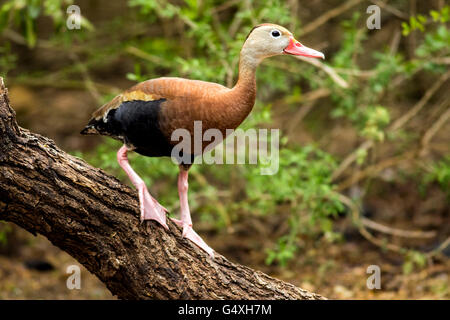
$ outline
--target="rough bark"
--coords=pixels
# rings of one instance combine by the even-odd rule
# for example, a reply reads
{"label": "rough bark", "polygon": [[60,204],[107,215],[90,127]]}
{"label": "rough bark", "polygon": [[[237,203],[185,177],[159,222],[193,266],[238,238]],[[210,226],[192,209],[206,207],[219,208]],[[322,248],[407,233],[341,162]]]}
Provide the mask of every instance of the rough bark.
{"label": "rough bark", "polygon": [[101,280],[113,294],[123,299],[324,299],[319,295],[311,293],[246,267],[232,263],[219,254],[213,259],[183,238],[178,227],[169,221],[169,232],[153,222],[140,223],[137,195],[135,191],[124,185],[115,178],[58,148],[52,140],[19,127],[16,121],[14,112],[10,106],[7,92],[0,77],[0,220],[10,221],[34,234],[39,233],[46,237],[55,245],[70,254]]}

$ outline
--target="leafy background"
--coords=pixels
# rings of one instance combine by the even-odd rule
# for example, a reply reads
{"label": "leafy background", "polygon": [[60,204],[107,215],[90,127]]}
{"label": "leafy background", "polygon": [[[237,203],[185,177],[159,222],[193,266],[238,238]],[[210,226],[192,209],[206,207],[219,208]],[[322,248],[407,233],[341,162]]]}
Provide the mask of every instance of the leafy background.
{"label": "leafy background", "polygon": [[[230,258],[331,298],[449,298],[449,215],[450,185],[449,120],[450,114],[449,77],[450,49],[449,6],[443,1],[305,1],[133,0],[123,1],[7,0],[0,3],[0,75],[4,77],[21,125],[51,137],[65,149],[129,183],[115,160],[115,153],[121,144],[105,138],[80,137],[78,133],[93,110],[136,82],[162,76],[177,76],[221,83],[231,87],[236,82],[239,52],[246,35],[254,25],[264,22],[278,23],[290,29],[302,43],[326,53],[325,62],[299,61],[290,57],[274,57],[263,62],[257,72],[258,90],[256,106],[241,128],[281,128],[280,171],[274,176],[260,175],[260,167],[253,165],[197,165],[192,168],[190,179],[190,202],[196,228],[213,248]],[[65,266],[75,261],[39,237],[35,239],[13,225],[0,222],[0,298],[111,298],[103,286],[86,272],[86,288],[77,293],[65,289]],[[131,162],[160,201],[176,217],[178,209],[176,184],[177,168],[170,160],[130,156]],[[367,290],[366,267],[381,265],[383,290]],[[82,12],[81,30],[67,30],[67,6],[77,4]],[[381,30],[370,30],[366,27],[367,7],[374,4],[381,8]],[[46,262],[50,271],[41,275],[37,269]]]}

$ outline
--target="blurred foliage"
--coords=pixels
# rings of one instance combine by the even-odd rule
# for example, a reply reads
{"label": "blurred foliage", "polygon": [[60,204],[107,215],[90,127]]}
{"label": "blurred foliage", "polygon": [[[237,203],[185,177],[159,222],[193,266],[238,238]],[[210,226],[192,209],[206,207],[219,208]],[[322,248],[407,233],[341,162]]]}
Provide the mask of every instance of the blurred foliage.
{"label": "blurred foliage", "polygon": [[415,268],[415,267],[422,268],[426,265],[427,259],[426,255],[420,252],[411,250],[406,253],[405,257],[405,261],[403,265],[403,273],[406,275],[411,274]]}
{"label": "blurred foliage", "polygon": [[[42,16],[53,21],[53,31],[48,40],[53,45],[68,49],[75,47],[83,54],[83,65],[88,69],[106,65],[120,56],[133,56],[133,64],[126,75],[126,79],[137,82],[161,76],[178,76],[222,83],[231,87],[236,80],[239,52],[246,35],[255,24],[270,21],[285,25],[295,34],[301,34],[303,22],[299,23],[291,2],[274,0],[253,2],[245,1],[232,3],[216,0],[168,2],[159,0],[128,0],[129,11],[121,17],[113,17],[106,23],[69,32],[64,27],[67,6],[74,2],[70,0],[7,0],[0,8],[0,32],[15,30],[24,38],[28,47],[32,48],[39,44],[35,25]],[[449,6],[439,10],[431,10],[428,15],[417,15],[402,24],[403,37],[408,37],[417,32],[418,45],[412,57],[386,46],[370,51],[365,50],[370,32],[365,26],[365,17],[356,11],[340,25],[342,36],[339,46],[325,64],[337,71],[348,84],[348,88],[341,87],[324,72],[311,65],[290,58],[278,57],[262,64],[257,74],[258,87],[265,89],[259,91],[255,109],[241,127],[264,127],[274,123],[272,104],[275,97],[282,97],[281,102],[293,109],[302,104],[305,92],[323,88],[331,91],[330,116],[353,128],[361,141],[372,141],[378,145],[388,140],[396,145],[396,153],[402,153],[414,146],[414,133],[388,135],[387,129],[392,120],[395,109],[386,95],[395,94],[394,79],[411,79],[422,70],[431,76],[441,75],[449,67],[437,58],[449,57],[450,33],[448,26]],[[334,228],[335,217],[347,210],[336,196],[337,183],[332,177],[341,160],[316,144],[298,145],[287,135],[281,137],[280,170],[275,176],[259,175],[260,166],[248,165],[219,166],[198,165],[191,168],[190,195],[192,211],[199,215],[201,220],[219,230],[230,227],[244,215],[264,216],[287,212],[289,229],[271,248],[267,248],[267,263],[279,263],[284,266],[302,247],[302,237],[335,241],[343,238]],[[129,155],[132,165],[150,186],[158,183],[157,199],[173,213],[177,211],[176,177],[178,169],[170,160]],[[75,154],[127,181],[126,177],[117,164],[115,152],[121,145],[116,141],[105,139],[93,152]],[[427,163],[431,169],[423,177],[423,190],[435,181],[447,192],[449,187],[450,157]],[[0,44],[0,74],[5,75],[15,68],[17,57],[12,51],[10,40]],[[78,76],[82,73],[80,66],[69,66],[51,77],[56,80]],[[360,169],[373,163],[366,149],[357,149],[356,169]],[[422,263],[418,254],[405,255],[405,272]],[[370,59],[371,70],[362,70],[361,56]],[[235,8],[230,15],[219,15],[221,8],[228,5]],[[148,36],[145,30],[159,24],[159,31]],[[101,96],[103,102],[113,97],[112,93]],[[403,93],[396,93],[396,99],[407,98]],[[107,37],[108,41],[100,41],[101,37]]]}
{"label": "blurred foliage", "polygon": [[0,247],[7,244],[8,240],[7,238],[7,234],[11,231],[11,226],[10,226],[5,223],[1,221],[0,222]]}
{"label": "blurred foliage", "polygon": [[402,32],[404,36],[408,36],[412,31],[419,30],[424,32],[427,24],[430,20],[429,19],[430,17],[433,22],[447,23],[450,19],[450,7],[445,5],[440,11],[432,10],[429,13],[429,17],[425,16],[426,15],[419,14],[415,16],[411,16],[408,22],[402,22]]}
{"label": "blurred foliage", "polygon": [[446,194],[448,199],[450,200],[450,155],[447,155],[444,159],[430,164],[427,171],[423,176],[423,181],[422,190],[425,194],[426,187],[433,183],[437,183],[442,189]]}
{"label": "blurred foliage", "polygon": [[0,7],[0,31],[11,25],[21,30],[26,40],[29,47],[32,48],[36,45],[37,34],[36,36],[36,21],[39,16],[48,16],[53,20],[55,31],[60,31],[65,24],[66,19],[64,11],[62,9],[64,5],[66,7],[74,2],[71,0],[9,0]]}

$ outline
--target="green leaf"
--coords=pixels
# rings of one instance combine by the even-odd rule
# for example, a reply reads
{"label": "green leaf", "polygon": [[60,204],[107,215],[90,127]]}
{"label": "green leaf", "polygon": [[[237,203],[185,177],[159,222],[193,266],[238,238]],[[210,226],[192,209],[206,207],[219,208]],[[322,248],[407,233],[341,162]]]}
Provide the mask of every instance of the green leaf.
{"label": "green leaf", "polygon": [[27,43],[29,48],[34,48],[36,44],[36,36],[34,28],[34,23],[31,17],[27,15],[25,19],[26,27],[26,37]]}

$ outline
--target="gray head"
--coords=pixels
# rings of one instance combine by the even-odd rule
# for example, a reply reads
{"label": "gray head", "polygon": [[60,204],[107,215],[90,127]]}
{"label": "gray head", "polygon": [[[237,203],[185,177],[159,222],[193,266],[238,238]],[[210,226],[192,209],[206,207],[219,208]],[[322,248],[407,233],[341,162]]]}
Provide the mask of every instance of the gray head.
{"label": "gray head", "polygon": [[303,45],[295,39],[291,32],[284,27],[274,24],[265,23],[254,27],[250,32],[246,39],[241,52],[241,56],[245,58],[248,62],[253,62],[257,64],[265,58],[284,54],[324,59],[324,54],[320,52],[307,47]]}

